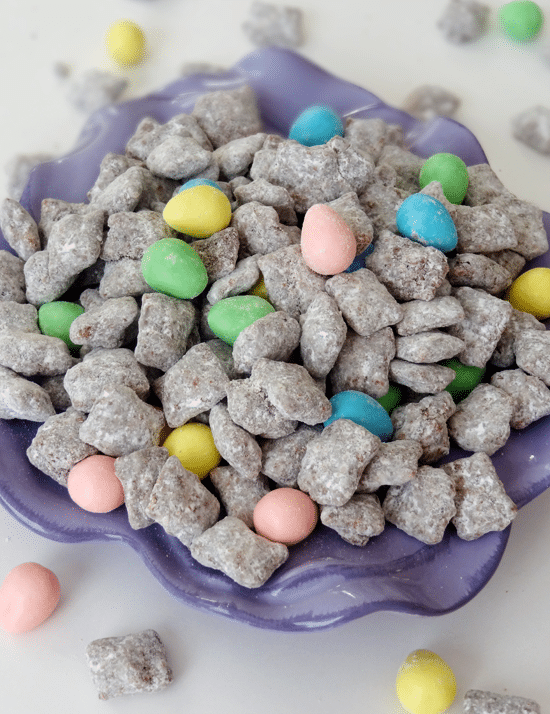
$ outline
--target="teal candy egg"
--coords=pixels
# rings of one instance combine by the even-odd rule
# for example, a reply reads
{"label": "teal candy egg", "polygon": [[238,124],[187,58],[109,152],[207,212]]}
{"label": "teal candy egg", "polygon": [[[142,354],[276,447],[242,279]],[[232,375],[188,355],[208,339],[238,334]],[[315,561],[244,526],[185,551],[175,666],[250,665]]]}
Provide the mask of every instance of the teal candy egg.
{"label": "teal candy egg", "polygon": [[408,197],[403,201],[396,214],[396,224],[400,234],[426,246],[431,246],[445,252],[453,251],[457,244],[457,230],[449,213],[443,204],[436,199],[428,195],[417,193]]}
{"label": "teal candy egg", "polygon": [[390,440],[393,433],[393,424],[387,411],[377,400],[362,392],[351,390],[336,393],[330,400],[332,407],[332,415],[324,423],[325,427],[334,421],[343,418],[348,419],[365,428],[383,441]]}
{"label": "teal candy egg", "polygon": [[259,319],[274,311],[274,307],[266,300],[256,295],[241,295],[223,299],[213,305],[208,314],[207,321],[210,328],[218,338],[232,346],[241,331]]}
{"label": "teal candy egg", "polygon": [[217,189],[221,190],[219,185],[214,181],[209,179],[201,178],[196,179],[191,179],[184,183],[180,188],[178,192],[200,185],[207,185]]}
{"label": "teal candy egg", "polygon": [[207,287],[208,278],[206,269],[201,259],[194,249],[182,240],[175,238],[166,238],[153,243],[144,253],[141,264],[143,277],[148,285],[156,291],[181,299],[190,299],[199,295]]}
{"label": "teal candy egg", "polygon": [[342,121],[339,115],[331,108],[325,105],[313,105],[302,112],[295,121],[292,126],[289,133],[289,139],[292,139],[306,146],[314,146],[327,143],[332,137],[344,135],[344,129]]}

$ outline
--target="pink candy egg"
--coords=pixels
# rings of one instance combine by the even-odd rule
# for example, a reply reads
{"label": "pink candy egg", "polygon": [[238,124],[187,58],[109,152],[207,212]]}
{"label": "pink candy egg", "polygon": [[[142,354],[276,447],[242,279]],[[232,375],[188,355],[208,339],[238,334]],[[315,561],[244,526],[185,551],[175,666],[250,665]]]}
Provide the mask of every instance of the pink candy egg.
{"label": "pink candy egg", "polygon": [[115,458],[104,455],[92,455],[77,463],[69,473],[67,484],[70,497],[78,505],[85,510],[96,513],[107,513],[121,506],[124,502],[124,493],[122,485],[115,473]]}
{"label": "pink candy egg", "polygon": [[0,627],[8,632],[19,634],[34,629],[49,617],[55,609],[60,599],[60,584],[54,573],[40,564],[33,562],[27,562],[13,568],[9,573],[0,587]]}
{"label": "pink candy egg", "polygon": [[347,269],[352,263],[356,255],[357,245],[353,232],[346,222],[336,211],[326,204],[315,204],[309,208],[304,217],[301,234],[301,249],[304,262],[314,271],[323,275],[334,275]]}
{"label": "pink candy egg", "polygon": [[269,540],[289,545],[297,543],[305,539],[314,530],[318,517],[317,506],[306,493],[292,488],[278,488],[265,495],[256,505],[253,514],[253,521],[256,532]]}

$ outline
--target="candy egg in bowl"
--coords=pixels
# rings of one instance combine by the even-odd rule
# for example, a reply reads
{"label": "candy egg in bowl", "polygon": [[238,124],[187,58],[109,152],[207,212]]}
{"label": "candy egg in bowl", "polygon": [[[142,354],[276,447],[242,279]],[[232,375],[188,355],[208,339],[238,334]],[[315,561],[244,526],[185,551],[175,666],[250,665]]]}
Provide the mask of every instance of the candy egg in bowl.
{"label": "candy egg in bowl", "polygon": [[[511,526],[487,533],[472,541],[460,538],[453,524],[447,526],[440,542],[427,545],[391,523],[364,545],[353,545],[321,522],[304,541],[288,547],[288,558],[260,587],[250,588],[240,585],[219,570],[201,565],[191,554],[189,547],[157,523],[141,528],[131,528],[125,505],[106,513],[89,513],[72,502],[66,487],[30,464],[26,454],[40,424],[30,421],[4,419],[0,421],[0,499],[6,509],[29,528],[49,538],[70,543],[91,540],[122,540],[133,548],[158,582],[182,603],[256,626],[273,630],[301,631],[328,628],[382,609],[427,615],[443,614],[463,606],[483,588],[497,568],[510,535]],[[36,167],[20,202],[38,222],[43,199],[51,198],[76,204],[87,203],[88,193],[98,177],[102,160],[110,152],[121,156],[140,121],[149,116],[162,125],[178,114],[191,112],[199,96],[219,90],[234,90],[248,84],[254,91],[263,123],[263,131],[285,137],[299,113],[316,104],[328,105],[344,119],[378,118],[402,128],[406,148],[423,159],[442,151],[458,156],[469,166],[488,163],[479,143],[467,129],[453,120],[440,118],[425,124],[387,105],[366,90],[339,79],[290,51],[268,48],[249,54],[229,71],[219,75],[196,75],[180,80],[147,97],[103,108],[90,117],[73,152],[62,158]],[[546,442],[550,417],[544,417],[520,430],[512,430],[508,441],[490,457],[509,498],[519,509],[550,486],[550,452]],[[448,462],[473,455],[453,445],[443,461]],[[525,267],[550,266],[547,253]],[[544,213],[542,219],[547,234],[550,230],[550,217]],[[204,487],[216,493],[206,477]],[[14,253],[4,240],[0,247]],[[323,424],[312,427],[322,434]]]}

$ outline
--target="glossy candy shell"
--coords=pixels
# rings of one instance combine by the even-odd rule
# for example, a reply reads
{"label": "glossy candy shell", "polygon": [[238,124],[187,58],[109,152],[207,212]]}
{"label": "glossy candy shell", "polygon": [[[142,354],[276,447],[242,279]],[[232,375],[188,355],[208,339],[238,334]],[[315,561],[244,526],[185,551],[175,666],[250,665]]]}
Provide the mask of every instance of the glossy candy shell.
{"label": "glossy candy shell", "polygon": [[[262,628],[289,631],[310,631],[334,627],[378,610],[389,610],[425,615],[437,615],[455,610],[470,601],[486,584],[498,566],[510,534],[510,528],[470,542],[460,540],[449,527],[441,544],[429,547],[390,526],[364,548],[350,546],[333,531],[320,525],[305,542],[293,547],[289,559],[260,589],[248,590],[230,581],[220,573],[193,562],[188,549],[155,525],[137,531],[130,528],[124,507],[110,514],[95,514],[93,520],[70,501],[66,489],[30,465],[24,454],[39,425],[21,421],[0,421],[0,501],[17,519],[43,536],[70,543],[92,540],[120,540],[130,545],[142,558],[146,567],[173,596],[187,605]],[[109,150],[120,154],[142,116],[150,115],[163,123],[176,113],[189,112],[200,94],[243,82],[260,91],[259,105],[267,130],[286,135],[294,118],[310,104],[328,102],[343,116],[378,117],[403,126],[412,150],[425,159],[436,151],[447,151],[461,157],[469,165],[487,161],[479,143],[467,129],[451,119],[438,118],[424,125],[401,111],[388,106],[366,90],[336,78],[291,51],[272,48],[253,51],[223,77],[193,75],[147,97],[100,110],[90,117],[79,139],[77,149],[62,160],[41,165],[34,170],[21,202],[37,217],[42,198],[49,196],[76,202],[83,201],[98,172],[101,160]],[[549,417],[511,436],[510,443],[492,458],[510,496],[520,508],[550,486],[550,447],[547,436],[550,426]],[[530,265],[550,265],[548,254]],[[467,455],[458,449],[448,456],[449,460]],[[545,228],[550,235],[550,215],[544,214]],[[4,241],[0,248],[9,249]]]}

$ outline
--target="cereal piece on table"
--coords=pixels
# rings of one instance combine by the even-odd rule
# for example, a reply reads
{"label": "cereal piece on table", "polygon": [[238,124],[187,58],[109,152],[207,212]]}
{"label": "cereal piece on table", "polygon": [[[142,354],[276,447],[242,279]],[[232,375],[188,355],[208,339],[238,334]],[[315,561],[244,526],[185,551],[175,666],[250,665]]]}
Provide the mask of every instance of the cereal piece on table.
{"label": "cereal piece on table", "polygon": [[145,251],[150,245],[163,238],[177,237],[176,232],[168,226],[159,213],[148,210],[143,210],[136,213],[127,211],[111,214],[107,219],[108,229],[100,254],[102,259],[108,261],[116,261],[124,258],[141,259]]}
{"label": "cereal piece on table", "polygon": [[337,419],[306,445],[306,452],[301,464],[297,482],[300,489],[308,493],[315,502],[322,505],[341,506],[348,502],[355,492],[363,470],[379,449],[380,439],[363,427],[348,419]]}
{"label": "cereal piece on table", "polygon": [[463,253],[482,253],[486,254],[503,250],[511,249],[516,250],[518,243],[518,239],[512,223],[506,214],[498,205],[489,203],[485,205],[475,206],[467,206],[461,205],[455,206],[453,218],[457,229],[457,251]]}
{"label": "cereal piece on table", "polygon": [[550,110],[543,106],[539,105],[531,108],[513,117],[512,122],[512,131],[514,137],[537,152],[543,154],[550,154]]}
{"label": "cereal piece on table", "polygon": [[196,117],[186,114],[180,114],[173,117],[165,124],[161,124],[151,117],[146,117],[140,121],[133,136],[127,141],[125,153],[130,157],[145,161],[151,151],[169,136],[174,135],[194,138],[204,150],[212,151],[212,144],[197,122]]}
{"label": "cereal piece on table", "polygon": [[79,433],[80,438],[106,455],[116,457],[128,454],[145,447],[158,445],[162,431],[166,423],[162,410],[143,402],[131,388],[121,384],[106,386],[94,402],[87,419],[80,428]]}
{"label": "cereal piece on table", "polygon": [[356,489],[358,493],[372,493],[378,490],[381,486],[392,485],[402,485],[414,478],[418,469],[418,462],[423,452],[422,446],[418,442],[407,439],[400,439],[400,440],[381,443],[378,451],[366,467],[362,474]]}
{"label": "cereal piece on table", "polygon": [[444,88],[436,85],[421,85],[411,92],[407,97],[402,105],[402,109],[416,118],[422,121],[429,121],[438,116],[450,117],[454,117],[460,105],[461,101],[456,95]]}
{"label": "cereal piece on table", "polygon": [[506,301],[490,295],[480,290],[468,287],[460,287],[454,290],[454,296],[461,304],[465,314],[464,319],[448,327],[448,333],[462,339],[465,344],[464,350],[459,354],[459,358],[462,363],[469,366],[484,367],[490,358],[498,343],[503,332],[509,321],[512,310],[512,306]]}
{"label": "cereal piece on table", "polygon": [[161,293],[150,293],[143,296],[139,318],[137,343],[134,351],[136,358],[141,364],[158,368],[165,372],[177,362],[182,357],[186,350],[187,340],[195,321],[195,308],[190,301],[177,299]]}
{"label": "cereal piece on table", "polygon": [[[24,264],[23,269],[23,280],[26,285],[26,291],[23,299],[19,300],[15,296],[6,298],[23,302],[27,301],[36,306],[56,300],[63,295],[76,279],[76,275],[67,277],[57,278],[52,277],[49,272],[49,254],[47,250],[34,252]],[[2,282],[1,261],[0,264],[0,298],[2,294]]]}
{"label": "cereal piece on table", "polygon": [[145,513],[161,525],[167,533],[176,537],[189,548],[194,538],[216,523],[220,512],[220,502],[202,483],[197,475],[185,469],[177,456],[170,456],[162,467],[152,491]]}
{"label": "cereal piece on table", "polygon": [[324,525],[334,530],[347,542],[357,546],[365,546],[371,537],[381,534],[385,526],[385,517],[378,497],[373,494],[354,494],[346,503],[340,506],[325,505],[321,508],[320,519]]}
{"label": "cereal piece on table", "polygon": [[38,429],[26,453],[30,463],[65,487],[69,472],[74,465],[85,458],[98,453],[96,448],[82,441],[79,435],[79,431],[86,418],[86,414],[70,407],[66,412],[49,417]]}
{"label": "cereal piece on table", "polygon": [[122,695],[158,691],[172,682],[172,672],[168,664],[165,648],[158,635],[154,630],[150,629],[120,637],[104,638],[92,641],[86,648],[86,657],[93,681],[99,693],[99,699],[105,700]]}
{"label": "cereal piece on table", "polygon": [[433,331],[420,332],[413,335],[401,336],[397,337],[395,342],[396,350],[396,358],[415,363],[433,363],[448,359],[459,353],[464,348],[464,343],[460,339],[446,333],[435,330]]}
{"label": "cereal piece on table", "polygon": [[325,285],[326,292],[334,298],[346,321],[351,328],[360,335],[367,337],[383,328],[398,323],[402,318],[402,309],[395,299],[372,271],[367,268],[363,268],[351,273],[341,273],[330,278]]}
{"label": "cereal piece on table", "polygon": [[470,394],[457,405],[455,413],[448,420],[449,433],[462,449],[467,451],[484,452],[490,456],[503,446],[510,436],[510,423],[514,410],[514,399],[505,391],[490,384],[479,384]]}
{"label": "cereal piece on table", "polygon": [[304,42],[303,17],[302,10],[296,7],[284,6],[269,3],[256,1],[251,4],[246,20],[241,26],[244,32],[252,43],[258,46],[277,46],[289,49],[295,49],[301,46]]}
{"label": "cereal piece on table", "polygon": [[21,419],[38,422],[43,422],[49,417],[55,414],[55,410],[53,406],[49,395],[41,386],[22,377],[8,368],[0,367],[0,419]]}
{"label": "cereal piece on table", "polygon": [[5,250],[0,250],[0,301],[8,300],[20,303],[26,302],[25,287],[25,280],[24,267],[26,264],[22,259]]}
{"label": "cereal piece on table", "polygon": [[430,466],[420,466],[415,477],[403,485],[390,487],[382,505],[385,517],[388,521],[409,535],[429,545],[437,544],[442,540],[447,526],[456,512],[455,499],[455,487],[453,479],[441,468],[434,468]]}
{"label": "cereal piece on table", "polygon": [[22,260],[26,260],[35,252],[41,249],[41,244],[37,225],[35,221],[25,208],[16,201],[8,197],[3,202],[0,211],[0,228],[6,241]]}
{"label": "cereal piece on table", "polygon": [[451,369],[442,365],[436,364],[419,364],[399,359],[393,359],[389,365],[389,380],[408,387],[416,393],[425,394],[437,394],[443,390],[455,379],[456,373]]}
{"label": "cereal piece on table", "polygon": [[154,291],[144,279],[140,260],[136,260],[128,258],[123,258],[105,263],[104,271],[99,283],[99,295],[106,300],[115,298],[130,297],[135,298]]}
{"label": "cereal piece on table", "polygon": [[515,356],[514,345],[516,337],[524,330],[534,330],[543,331],[546,329],[544,323],[538,321],[533,315],[513,309],[509,321],[500,338],[490,360],[491,364],[501,368],[508,368],[513,366],[515,361]]}
{"label": "cereal piece on table", "polygon": [[259,500],[270,491],[267,477],[261,474],[253,479],[248,478],[239,471],[231,466],[221,466],[213,469],[210,473],[210,479],[217,491],[221,502],[225,509],[228,516],[236,517],[243,521],[249,528],[253,529],[253,515],[254,509]]}
{"label": "cereal piece on table", "polygon": [[514,343],[514,348],[517,366],[529,374],[539,378],[548,386],[550,386],[550,332],[528,329],[519,333],[516,337]]}
{"label": "cereal piece on table", "polygon": [[475,690],[468,690],[464,697],[464,714],[541,714],[541,710],[539,704],[533,700],[518,696],[507,695],[499,694],[487,691]]}
{"label": "cereal piece on table", "polygon": [[249,292],[258,281],[260,276],[260,272],[258,268],[258,259],[256,255],[250,255],[236,263],[233,270],[226,275],[217,279],[211,286],[206,295],[206,299],[210,305],[214,304],[225,298]]}
{"label": "cereal piece on table", "polygon": [[487,253],[486,255],[503,267],[509,272],[513,280],[521,273],[526,263],[525,258],[514,251],[510,250],[500,250],[502,251]]}
{"label": "cereal piece on table", "polygon": [[213,282],[228,275],[235,269],[237,261],[240,244],[237,230],[230,226],[213,234],[209,238],[191,242],[190,245],[198,254],[206,268],[209,281]]}
{"label": "cereal piece on table", "polygon": [[202,148],[198,142],[191,137],[184,137],[176,135],[170,135],[150,151],[146,160],[146,165],[150,172],[155,175],[178,181],[184,181],[204,171],[210,164],[212,160],[212,152]]}
{"label": "cereal piece on table", "polygon": [[127,329],[137,318],[139,314],[139,308],[134,298],[130,296],[106,299],[101,306],[83,313],[72,322],[69,333],[71,339],[75,344],[88,346],[95,348],[113,349],[121,347],[125,342],[125,334]]}
{"label": "cereal piece on table", "polygon": [[489,532],[503,530],[512,522],[517,512],[517,508],[506,492],[488,455],[484,453],[475,453],[470,457],[456,460],[442,465],[443,470],[453,478],[456,490],[455,503],[457,510],[452,520],[459,537],[465,540],[474,540]]}
{"label": "cereal piece on table", "polygon": [[502,197],[496,200],[497,205],[506,213],[514,228],[518,241],[517,247],[513,249],[528,260],[542,255],[549,250],[549,243],[543,222],[543,213],[541,209],[529,203],[513,197]]}
{"label": "cereal piece on table", "polygon": [[261,149],[266,137],[265,133],[260,132],[255,134],[233,140],[221,146],[215,150],[213,156],[219,167],[221,176],[228,181],[238,176],[245,175],[252,163],[255,153]]}
{"label": "cereal piece on table", "polygon": [[142,162],[137,159],[128,156],[117,154],[113,152],[108,152],[101,161],[99,172],[94,184],[87,194],[88,201],[93,202],[93,199],[115,179],[132,166],[143,166]]}
{"label": "cereal piece on table", "polygon": [[163,381],[161,399],[167,422],[170,427],[175,428],[182,425],[198,414],[214,406],[226,396],[226,390],[229,384],[229,380],[219,360],[207,344],[198,344],[187,351],[166,373]]}
{"label": "cereal piece on table", "polygon": [[295,364],[276,361],[268,359],[262,357],[256,361],[252,368],[250,381],[265,391],[268,400],[285,418],[313,425],[323,422],[330,417],[332,410],[332,405],[326,396],[303,366]]}
{"label": "cereal piece on table", "polygon": [[56,158],[54,155],[45,153],[37,153],[33,154],[15,154],[7,163],[5,168],[8,178],[7,195],[14,200],[19,201],[28,182],[31,173],[34,168],[40,164],[54,160]]}
{"label": "cereal piece on table", "polygon": [[328,293],[320,292],[312,301],[305,312],[300,317],[301,332],[300,341],[300,352],[303,364],[313,378],[324,378],[333,367],[345,341],[347,332],[347,327],[335,300]]}
{"label": "cereal piece on table", "polygon": [[89,114],[108,104],[116,102],[128,86],[128,81],[109,72],[100,70],[95,67],[84,72],[70,83],[67,97],[72,106],[79,110]]}
{"label": "cereal piece on table", "polygon": [[84,357],[83,361],[71,367],[65,374],[64,383],[65,388],[70,397],[73,407],[84,412],[90,411],[97,396],[109,385],[124,385],[133,389],[140,398],[145,399],[149,393],[149,384],[144,369],[139,365],[133,352],[125,347],[114,349],[101,349],[95,350]]}
{"label": "cereal piece on table", "polygon": [[452,325],[464,318],[464,311],[459,301],[451,296],[434,297],[431,301],[415,300],[401,304],[403,318],[396,326],[397,333],[402,336],[406,336]]}
{"label": "cereal piece on table", "polygon": [[242,256],[253,255],[259,253],[263,255],[300,242],[300,230],[295,226],[286,226],[280,222],[278,214],[274,207],[264,205],[255,201],[250,201],[237,208],[234,212],[231,221],[231,226],[238,230]]}
{"label": "cereal piece on table", "polygon": [[102,210],[91,210],[83,215],[73,214],[62,217],[53,225],[48,238],[47,250],[48,256],[48,268],[50,275],[60,280],[76,276],[96,262],[100,255],[103,238],[103,232],[104,214]]}
{"label": "cereal piece on table", "polygon": [[7,330],[16,330],[22,332],[35,333],[40,334],[40,329],[37,324],[38,314],[36,307],[29,304],[7,300],[5,301],[0,301],[0,332]]}
{"label": "cereal piece on table", "polygon": [[353,232],[357,245],[357,255],[361,254],[372,242],[374,232],[372,222],[363,208],[355,192],[348,192],[327,204],[332,208],[342,217]]}
{"label": "cereal piece on table", "polygon": [[149,172],[143,166],[132,166],[115,178],[99,193],[94,196],[90,204],[94,208],[103,210],[109,215],[121,212],[133,211],[137,206],[144,191],[147,185]]}
{"label": "cereal piece on table", "polygon": [[513,196],[500,180],[489,164],[482,163],[468,167],[469,182],[467,192],[464,200],[464,204],[470,206],[479,206],[495,202],[501,199],[509,200]]}
{"label": "cereal piece on table", "polygon": [[299,245],[292,245],[258,257],[258,267],[262,273],[270,301],[276,309],[283,310],[296,319],[301,313],[305,312],[315,297],[325,289],[326,277],[316,273],[305,264],[301,254],[301,249]]}
{"label": "cereal piece on table", "polygon": [[232,182],[233,192],[238,206],[242,206],[246,203],[254,201],[266,206],[271,206],[277,211],[280,222],[289,226],[293,226],[297,224],[297,217],[294,208],[294,203],[288,191],[283,187],[269,183],[264,177],[250,182],[236,186]]}
{"label": "cereal piece on table", "polygon": [[261,587],[282,564],[287,560],[289,553],[287,546],[270,541],[254,533],[241,519],[228,515],[193,540],[191,554],[199,563],[207,567],[219,570],[241,586],[249,588]]}
{"label": "cereal piece on table", "polygon": [[448,271],[447,259],[441,251],[431,246],[424,246],[409,239],[395,234],[389,231],[383,231],[374,242],[374,249],[367,257],[365,261],[366,267],[373,272],[381,283],[389,290],[393,297],[404,301],[417,299],[430,300],[435,296],[435,292],[446,276]]}
{"label": "cereal piece on table", "polygon": [[235,139],[252,135],[262,131],[262,123],[254,92],[249,86],[245,85],[237,89],[231,90],[221,90],[201,95],[198,99],[191,114],[208,137],[215,149]]}
{"label": "cereal piece on table", "polygon": [[480,288],[493,295],[501,294],[512,282],[512,277],[508,271],[500,265],[483,254],[469,253],[462,253],[448,260],[449,272],[447,277],[452,286],[467,286]]}
{"label": "cereal piece on table", "polygon": [[154,520],[146,514],[146,508],[149,503],[152,491],[161,471],[169,456],[168,448],[153,446],[141,449],[117,458],[114,463],[115,473],[122,484],[124,492],[124,500],[130,525],[134,529],[141,529],[153,524]]}
{"label": "cereal piece on table", "polygon": [[395,354],[395,339],[391,328],[387,326],[367,337],[360,336],[349,330],[334,366],[328,375],[333,392],[338,392],[352,390],[364,392],[376,399],[385,395],[389,388],[389,365]]}
{"label": "cereal piece on table", "polygon": [[306,451],[307,444],[320,433],[317,429],[301,423],[296,430],[287,436],[276,439],[265,439],[261,445],[262,451],[262,459],[261,472],[281,486],[296,487],[301,463]]}
{"label": "cereal piece on table", "polygon": [[233,358],[235,366],[239,373],[250,374],[254,364],[262,357],[272,360],[287,361],[300,342],[301,329],[299,322],[282,311],[277,311],[268,314],[243,329],[239,334],[233,345]]}
{"label": "cereal piece on table", "polygon": [[447,421],[457,408],[449,392],[444,391],[436,395],[424,397],[417,403],[410,403],[395,409],[390,416],[395,429],[393,438],[395,441],[403,439],[417,441],[422,446],[423,452],[420,460],[426,463],[432,463],[449,453],[450,444],[447,426]]}
{"label": "cereal piece on table", "polygon": [[490,11],[489,7],[481,3],[471,0],[450,0],[437,24],[438,28],[442,31],[446,40],[454,44],[462,44],[475,41],[486,31]]}
{"label": "cereal piece on table", "polygon": [[379,118],[367,118],[347,117],[344,130],[344,136],[354,148],[371,157],[373,161],[377,161],[384,147],[388,144],[393,144],[399,146],[404,146],[404,136],[402,126],[394,124],[388,124],[383,120]]}
{"label": "cereal piece on table", "polygon": [[41,334],[24,332],[16,330],[5,330],[0,333],[0,365],[8,368],[26,377],[37,375],[52,376],[62,374],[72,367],[75,361],[71,355],[65,342],[58,338]]}
{"label": "cereal piece on table", "polygon": [[269,400],[264,390],[250,378],[232,380],[227,386],[227,405],[229,413],[233,421],[251,434],[258,435],[271,439],[276,439],[289,435],[296,429],[297,421],[285,417]]}
{"label": "cereal piece on table", "polygon": [[209,423],[215,445],[222,457],[228,462],[230,466],[244,478],[253,481],[258,477],[262,464],[262,451],[259,445],[251,434],[233,422],[227,408],[224,404],[218,403],[211,408],[209,416]]}
{"label": "cereal piece on table", "polygon": [[408,193],[415,193],[419,191],[419,176],[424,160],[406,149],[395,145],[389,144],[384,147],[377,161],[377,168],[388,166],[394,169],[396,173],[396,177],[395,188]]}

